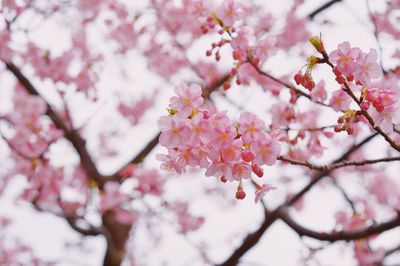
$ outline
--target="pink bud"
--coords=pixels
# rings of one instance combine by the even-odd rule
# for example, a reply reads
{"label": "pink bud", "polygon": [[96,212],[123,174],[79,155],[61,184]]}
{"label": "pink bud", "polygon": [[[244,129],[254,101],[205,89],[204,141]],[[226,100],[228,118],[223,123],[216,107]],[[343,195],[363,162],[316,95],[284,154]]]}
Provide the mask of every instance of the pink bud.
{"label": "pink bud", "polygon": [[236,193],[236,198],[240,200],[244,199],[246,197],[246,193],[241,189],[238,189]]}
{"label": "pink bud", "polygon": [[255,164],[252,165],[252,170],[257,176],[261,178],[264,174],[264,172],[263,168],[262,168],[259,166]]}
{"label": "pink bud", "polygon": [[244,150],[243,152],[242,150],[241,156],[243,160],[243,161],[250,162],[255,159],[256,155],[252,150]]}
{"label": "pink bud", "polygon": [[227,181],[227,179],[224,175],[220,177],[221,182],[226,183]]}
{"label": "pink bud", "polygon": [[362,110],[367,111],[369,108],[369,104],[370,106],[369,102],[363,101],[365,102],[362,102],[360,106]]}

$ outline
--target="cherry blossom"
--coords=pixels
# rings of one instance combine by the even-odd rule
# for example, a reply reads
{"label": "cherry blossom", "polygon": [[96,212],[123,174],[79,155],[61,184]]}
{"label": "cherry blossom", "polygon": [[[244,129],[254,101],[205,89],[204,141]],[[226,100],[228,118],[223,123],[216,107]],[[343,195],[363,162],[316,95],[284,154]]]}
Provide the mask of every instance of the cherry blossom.
{"label": "cherry blossom", "polygon": [[329,103],[335,111],[340,111],[348,109],[350,105],[351,101],[350,97],[347,94],[343,89],[339,89],[339,90],[334,91],[330,100]]}
{"label": "cherry blossom", "polygon": [[356,61],[356,59],[360,56],[361,52],[360,48],[354,47],[352,48],[349,42],[345,42],[341,43],[338,45],[338,49],[333,51],[329,54],[329,57],[332,62],[337,65],[338,70],[343,74],[350,79],[351,79],[354,74],[353,74],[357,66]]}
{"label": "cherry blossom", "polygon": [[364,53],[362,53],[357,57],[356,62],[355,62],[357,66],[354,71],[354,78],[359,81],[364,85],[368,85],[370,84],[372,79],[376,79],[381,77],[381,69],[376,61],[378,57],[377,52],[375,49],[371,49],[369,53],[368,54]]}

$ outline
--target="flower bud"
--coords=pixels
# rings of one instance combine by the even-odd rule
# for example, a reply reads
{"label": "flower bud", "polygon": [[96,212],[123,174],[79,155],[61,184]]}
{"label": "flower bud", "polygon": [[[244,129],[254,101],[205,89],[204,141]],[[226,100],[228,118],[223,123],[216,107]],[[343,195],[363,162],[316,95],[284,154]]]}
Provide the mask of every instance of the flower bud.
{"label": "flower bud", "polygon": [[315,47],[318,52],[322,54],[322,53],[326,53],[322,40],[317,36],[316,36],[309,38],[310,43]]}

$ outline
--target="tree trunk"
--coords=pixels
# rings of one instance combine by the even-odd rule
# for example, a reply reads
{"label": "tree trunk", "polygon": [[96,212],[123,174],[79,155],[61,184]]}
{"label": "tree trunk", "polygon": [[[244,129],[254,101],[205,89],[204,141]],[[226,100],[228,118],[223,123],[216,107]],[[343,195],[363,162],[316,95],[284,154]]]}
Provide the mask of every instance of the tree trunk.
{"label": "tree trunk", "polygon": [[103,266],[117,266],[121,265],[121,263],[125,256],[125,245],[129,237],[129,233],[131,229],[131,225],[127,225],[119,223],[115,218],[115,213],[112,211],[107,211],[102,217],[103,225],[108,231],[105,236],[107,241],[107,248],[105,256],[103,262]]}

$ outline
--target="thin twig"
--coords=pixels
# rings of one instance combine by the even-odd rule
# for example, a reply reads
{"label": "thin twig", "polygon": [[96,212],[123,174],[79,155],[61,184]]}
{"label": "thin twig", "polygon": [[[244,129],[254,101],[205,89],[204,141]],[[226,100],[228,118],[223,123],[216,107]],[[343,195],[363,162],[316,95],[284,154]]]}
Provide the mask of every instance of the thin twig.
{"label": "thin twig", "polygon": [[307,161],[304,161],[296,160],[282,156],[280,156],[276,159],[282,161],[287,162],[294,165],[299,165],[304,166],[310,169],[315,170],[321,171],[338,169],[339,168],[351,166],[361,166],[378,163],[385,162],[399,161],[400,160],[400,156],[396,157],[388,157],[377,159],[366,160],[356,161],[344,161],[333,164],[327,165],[319,165],[313,164]]}

